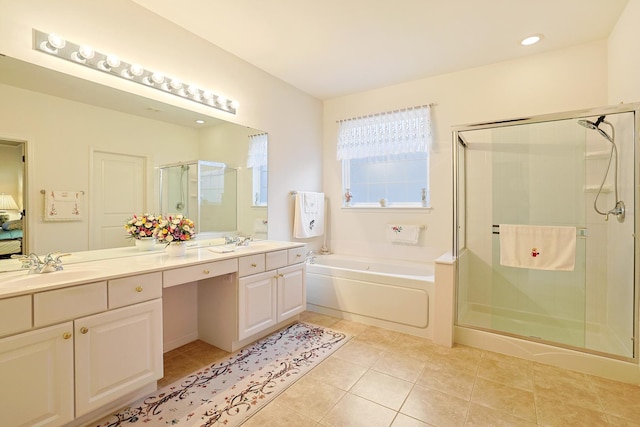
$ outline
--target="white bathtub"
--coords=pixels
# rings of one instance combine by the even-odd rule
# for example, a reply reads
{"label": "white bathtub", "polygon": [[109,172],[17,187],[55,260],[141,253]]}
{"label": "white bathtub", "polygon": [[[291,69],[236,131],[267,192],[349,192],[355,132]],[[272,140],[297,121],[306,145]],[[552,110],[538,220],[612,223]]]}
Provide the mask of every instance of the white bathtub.
{"label": "white bathtub", "polygon": [[433,293],[434,285],[434,262],[421,263],[332,255],[317,256],[314,263],[307,264],[307,301],[309,310],[346,319],[420,336],[431,338],[430,323],[430,297]]}

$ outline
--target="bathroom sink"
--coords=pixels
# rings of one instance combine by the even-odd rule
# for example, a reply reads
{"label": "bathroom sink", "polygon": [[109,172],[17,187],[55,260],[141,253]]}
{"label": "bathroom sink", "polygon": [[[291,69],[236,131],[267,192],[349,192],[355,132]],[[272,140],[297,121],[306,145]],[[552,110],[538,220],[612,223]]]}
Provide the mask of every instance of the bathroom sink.
{"label": "bathroom sink", "polygon": [[78,281],[84,279],[91,280],[99,270],[87,269],[71,269],[38,274],[30,274],[24,270],[13,273],[7,273],[0,276],[0,289],[5,288],[31,288],[64,282]]}

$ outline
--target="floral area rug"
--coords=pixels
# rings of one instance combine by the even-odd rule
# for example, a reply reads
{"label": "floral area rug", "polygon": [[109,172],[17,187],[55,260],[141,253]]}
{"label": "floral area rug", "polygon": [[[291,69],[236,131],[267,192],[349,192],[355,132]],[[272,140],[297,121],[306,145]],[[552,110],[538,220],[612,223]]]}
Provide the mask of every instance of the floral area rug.
{"label": "floral area rug", "polygon": [[167,386],[94,424],[98,427],[116,427],[177,425],[182,426],[231,427],[239,425],[348,341],[350,337],[342,333],[303,323],[296,323],[257,342],[228,357]]}

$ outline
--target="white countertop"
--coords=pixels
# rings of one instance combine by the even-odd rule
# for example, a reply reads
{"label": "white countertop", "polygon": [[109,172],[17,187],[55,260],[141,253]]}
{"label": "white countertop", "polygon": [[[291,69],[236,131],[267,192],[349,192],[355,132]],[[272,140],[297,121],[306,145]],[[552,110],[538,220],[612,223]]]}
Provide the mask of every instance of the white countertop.
{"label": "white countertop", "polygon": [[38,274],[28,274],[28,270],[20,269],[20,261],[13,259],[0,261],[0,276],[0,298],[34,293],[79,284],[112,279],[120,277],[166,270],[273,251],[289,249],[304,246],[305,243],[273,241],[266,240],[252,242],[247,246],[236,247],[233,252],[219,253],[213,251],[221,246],[204,246],[188,248],[186,255],[182,257],[169,257],[162,248],[158,250],[143,252],[134,247],[130,247],[73,253],[62,258],[64,270]]}

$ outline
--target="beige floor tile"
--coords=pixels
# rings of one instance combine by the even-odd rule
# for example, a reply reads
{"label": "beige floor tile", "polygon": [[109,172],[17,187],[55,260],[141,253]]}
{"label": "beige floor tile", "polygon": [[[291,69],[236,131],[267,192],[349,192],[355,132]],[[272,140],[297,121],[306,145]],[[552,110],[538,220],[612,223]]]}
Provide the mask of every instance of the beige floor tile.
{"label": "beige floor tile", "polygon": [[537,416],[539,425],[553,427],[569,427],[573,426],[578,427],[597,427],[606,426],[608,422],[607,418],[603,412],[579,406],[568,404],[563,401],[555,399],[550,399],[536,396],[536,402]]}
{"label": "beige floor tile", "polygon": [[476,378],[474,374],[469,371],[457,369],[446,364],[433,364],[428,361],[417,381],[418,385],[431,388],[457,397],[467,401],[470,400],[474,384]]}
{"label": "beige floor tile", "polygon": [[158,387],[163,387],[181,379],[190,374],[203,368],[203,364],[197,360],[185,354],[177,354],[173,353],[170,357],[165,357],[164,362],[164,376],[158,382]]}
{"label": "beige floor tile", "polygon": [[533,368],[531,362],[520,359],[510,358],[505,356],[501,357],[492,356],[486,357],[483,355],[478,368],[477,376],[507,385],[530,391],[533,391]]}
{"label": "beige floor tile", "polygon": [[377,327],[371,326],[353,339],[355,340],[383,350],[389,350],[393,348],[395,342],[400,334],[400,333]]}
{"label": "beige floor tile", "polygon": [[629,420],[618,417],[608,414],[606,414],[607,420],[608,418],[609,424],[607,424],[611,427],[638,427],[639,423],[638,420]]}
{"label": "beige floor tile", "polygon": [[405,399],[413,387],[412,383],[394,377],[370,370],[363,375],[351,389],[350,393],[361,397],[394,410],[398,411],[402,405]]}
{"label": "beige floor tile", "polygon": [[322,362],[310,372],[306,376],[313,378],[343,390],[348,391],[360,378],[368,369],[345,360],[331,356]]}
{"label": "beige floor tile", "polygon": [[595,390],[605,412],[619,418],[630,420],[635,420],[640,426],[640,395],[640,387],[636,385],[619,382],[607,379],[589,376],[588,380]]}
{"label": "beige floor tile", "polygon": [[330,328],[331,326],[339,321],[339,319],[329,316],[323,315],[323,314],[306,311],[306,312],[301,313],[300,318],[301,321],[304,322],[326,327]]}
{"label": "beige floor tile", "polygon": [[423,422],[416,419],[400,413],[398,413],[391,426],[392,427],[429,427],[429,425]]}
{"label": "beige floor tile", "polygon": [[321,426],[334,427],[386,427],[390,426],[396,414],[396,412],[378,404],[349,393],[347,393],[331,410],[320,422]]}
{"label": "beige floor tile", "polygon": [[403,354],[398,354],[394,352],[388,352],[384,354],[373,364],[372,369],[407,381],[415,383],[420,375],[427,362],[407,356]]}
{"label": "beige floor tile", "polygon": [[338,358],[343,359],[367,368],[373,366],[378,360],[383,355],[384,351],[380,349],[353,339],[335,352],[332,356]]}
{"label": "beige floor tile", "polygon": [[435,344],[430,340],[423,338],[405,334],[400,334],[393,344],[393,347],[389,349],[390,352],[407,356],[425,361],[429,359],[434,352],[437,352],[434,349]]}
{"label": "beige floor tile", "polygon": [[451,348],[445,348],[433,354],[429,360],[432,363],[444,364],[456,369],[469,371],[475,374],[482,358],[482,351],[477,349],[473,349],[469,347],[459,346]]}
{"label": "beige floor tile", "polygon": [[533,392],[520,389],[491,381],[477,377],[475,383],[474,388],[472,393],[471,402],[497,410],[503,411],[509,414],[532,422],[536,422],[536,410]]}
{"label": "beige floor tile", "polygon": [[494,427],[536,427],[536,423],[518,418],[505,412],[493,409],[472,403],[470,406],[468,415],[465,427],[485,427],[489,426]]}
{"label": "beige floor tile", "polygon": [[534,366],[534,389],[537,397],[553,400],[561,401],[565,403],[590,409],[603,410],[601,403],[595,388],[584,374],[536,363]]}
{"label": "beige floor tile", "polygon": [[279,405],[313,420],[319,422],[340,399],[344,396],[346,392],[333,386],[323,383],[307,375],[301,379],[286,390],[273,401]]}
{"label": "beige floor tile", "polygon": [[450,427],[463,426],[467,415],[469,402],[451,395],[435,390],[415,385],[401,408],[400,412],[413,418],[417,419],[430,425],[437,426]]}
{"label": "beige floor tile", "polygon": [[364,332],[368,327],[368,326],[361,323],[351,321],[342,319],[331,325],[331,329],[337,330],[353,336],[356,336]]}
{"label": "beige floor tile", "polygon": [[242,427],[314,427],[318,424],[316,421],[292,410],[288,407],[277,402],[278,401],[273,401],[260,410],[253,416],[243,423]]}

